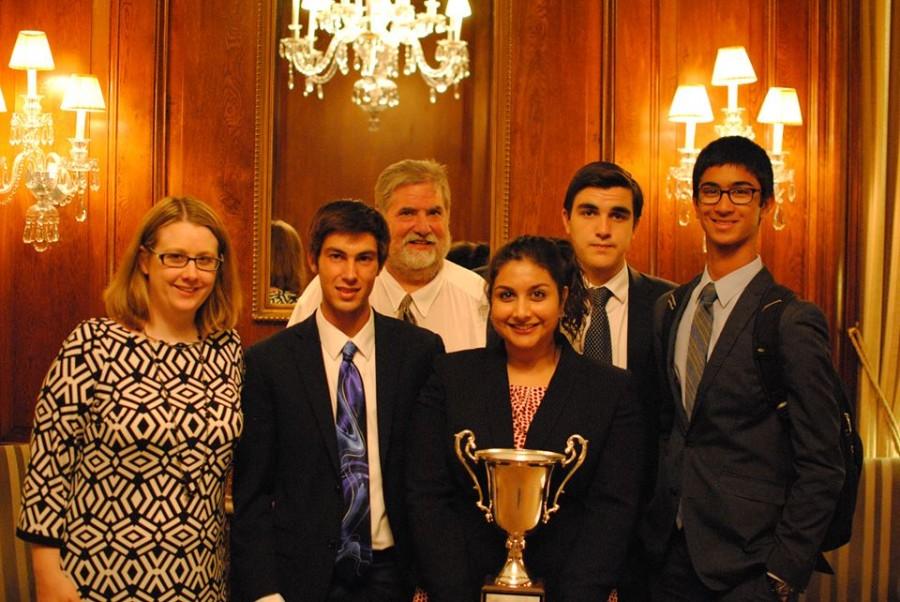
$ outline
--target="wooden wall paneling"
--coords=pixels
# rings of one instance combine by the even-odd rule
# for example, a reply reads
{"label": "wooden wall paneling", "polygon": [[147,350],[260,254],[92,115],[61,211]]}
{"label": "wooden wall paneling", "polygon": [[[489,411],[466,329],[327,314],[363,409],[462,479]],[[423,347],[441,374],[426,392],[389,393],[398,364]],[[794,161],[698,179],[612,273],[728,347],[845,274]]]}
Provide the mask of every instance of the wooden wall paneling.
{"label": "wooden wall paneling", "polygon": [[[137,222],[151,203],[153,184],[153,128],[155,77],[154,59],[157,31],[151,26],[162,3],[134,3],[122,1],[87,0],[61,5],[51,1],[0,5],[0,30],[14,32],[24,28],[42,28],[47,31],[56,64],[55,76],[73,72],[93,72],[101,81],[108,112],[90,116],[91,156],[97,157],[101,166],[100,191],[90,193],[87,222],[78,225],[72,217],[74,207],[61,209],[61,242],[41,255],[20,242],[24,209],[32,201],[21,192],[14,201],[15,207],[4,207],[3,227],[0,231],[0,272],[8,285],[0,295],[4,308],[0,349],[0,438],[28,436],[37,390],[63,339],[81,319],[104,314],[101,296],[118,253],[133,233]],[[74,128],[74,116],[57,110],[61,92],[49,88],[43,106],[54,114],[57,152],[65,153]],[[16,81],[17,93],[24,89],[24,77],[5,68],[1,82],[8,99],[13,92],[5,82]],[[11,36],[0,50],[7,57],[16,37]],[[0,148],[6,156],[12,155],[7,145]],[[44,86],[45,76],[39,76],[39,85]]]}
{"label": "wooden wall paneling", "polygon": [[561,207],[565,189],[573,172],[585,162],[599,158],[601,25],[603,10],[601,3],[583,0],[536,0],[511,3],[511,61],[507,66],[511,71],[509,137],[510,145],[508,233],[511,238],[527,232],[562,236]]}
{"label": "wooden wall paneling", "polygon": [[199,3],[192,0],[170,0],[169,13],[168,74],[169,130],[166,168],[169,194],[192,194],[207,202],[218,211],[228,226],[239,265],[245,308],[237,327],[245,342],[250,343],[272,333],[282,325],[254,323],[250,310],[253,260],[254,156],[256,96],[256,65],[259,49],[258,34],[262,16],[262,1],[229,0],[215,3]]}
{"label": "wooden wall paneling", "polygon": [[661,86],[660,69],[661,45],[673,38],[657,30],[659,23],[659,3],[654,0],[641,0],[628,3],[627,9],[620,5],[615,12],[615,27],[611,33],[614,37],[612,53],[612,75],[615,80],[603,87],[613,89],[612,106],[603,108],[604,112],[613,112],[613,124],[614,154],[608,158],[630,172],[640,185],[644,196],[644,207],[628,256],[628,262],[639,270],[655,272],[651,257],[655,254],[659,205],[656,178],[659,162],[654,160],[658,153],[661,131],[658,125],[658,112],[661,102],[660,90]]}
{"label": "wooden wall paneling", "polygon": [[761,230],[761,253],[764,261],[778,280],[807,297],[815,279],[808,269],[809,257],[815,255],[817,246],[822,242],[816,239],[816,220],[819,213],[810,210],[818,201],[817,188],[811,184],[815,168],[814,159],[811,171],[806,170],[810,157],[815,155],[818,139],[810,132],[815,132],[818,121],[818,74],[815,62],[818,54],[812,52],[811,40],[818,34],[818,20],[808,27],[798,28],[797,22],[809,23],[809,2],[805,0],[789,0],[780,2],[768,1],[765,13],[765,52],[758,73],[759,81],[753,85],[756,103],[750,113],[757,136],[756,141],[765,148],[771,148],[773,126],[756,123],[756,116],[769,86],[789,86],[797,89],[804,120],[803,126],[785,126],[784,144],[789,153],[787,157],[787,167],[794,170],[796,189],[796,200],[792,203],[786,200],[783,204],[787,226],[778,232],[772,228],[773,211],[766,219]]}
{"label": "wooden wall paneling", "polygon": [[[6,277],[3,287],[9,287],[8,300],[4,307],[8,322],[0,336],[6,339],[4,349],[12,348],[11,360],[0,365],[0,379],[11,396],[3,401],[12,407],[4,411],[0,437],[17,437],[30,426],[32,407],[42,379],[61,342],[79,320],[98,311],[99,302],[84,293],[93,286],[94,254],[92,250],[93,234],[104,219],[102,205],[90,200],[88,223],[78,223],[74,220],[75,206],[60,208],[60,242],[40,254],[21,242],[25,209],[34,202],[30,193],[22,188],[10,204],[2,208],[4,226],[0,232],[7,252],[0,258]],[[92,29],[92,3],[82,0],[62,8],[54,2],[4,3],[2,22],[4,57],[0,60],[4,68],[15,41],[16,33],[22,29],[41,29],[46,31],[56,67],[54,71],[40,73],[38,77],[39,92],[44,95],[41,108],[53,115],[56,142],[51,149],[68,155],[68,137],[74,133],[74,115],[59,110],[65,74],[90,71],[92,37],[84,34]],[[20,102],[17,96],[25,92],[25,73],[17,71],[12,76],[13,87],[6,86],[4,91],[10,110]],[[0,151],[10,160],[14,151],[8,144],[8,130],[4,126]],[[5,125],[11,115],[2,116]]]}

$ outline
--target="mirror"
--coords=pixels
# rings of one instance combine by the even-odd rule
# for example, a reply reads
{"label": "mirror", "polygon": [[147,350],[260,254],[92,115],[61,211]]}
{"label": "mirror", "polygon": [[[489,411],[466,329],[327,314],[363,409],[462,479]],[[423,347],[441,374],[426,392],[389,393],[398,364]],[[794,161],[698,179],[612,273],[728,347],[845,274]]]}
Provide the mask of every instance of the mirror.
{"label": "mirror", "polygon": [[[433,158],[447,166],[452,194],[449,226],[454,240],[494,243],[497,207],[491,202],[497,185],[495,141],[507,126],[493,127],[492,109],[497,103],[495,51],[498,13],[511,0],[470,0],[473,15],[463,22],[462,37],[468,43],[471,75],[459,84],[460,99],[454,99],[452,90],[438,96],[436,104],[429,103],[429,88],[418,73],[397,76],[400,105],[382,113],[379,130],[369,131],[368,116],[351,101],[353,84],[359,76],[353,69],[346,76],[339,73],[323,86],[324,98],[303,95],[304,77],[294,72],[294,90],[288,90],[288,63],[277,55],[278,39],[287,35],[291,16],[291,0],[263,0],[257,68],[257,101],[254,224],[253,318],[264,320],[287,320],[298,291],[290,290],[299,281],[300,289],[308,281],[304,271],[283,267],[297,265],[292,256],[298,234],[305,249],[306,233],[314,212],[323,203],[338,198],[358,198],[372,204],[375,179],[387,165],[405,158]],[[423,41],[424,55],[433,66],[436,34]],[[424,0],[412,0],[417,10],[424,10]],[[325,48],[321,39],[316,46]]]}

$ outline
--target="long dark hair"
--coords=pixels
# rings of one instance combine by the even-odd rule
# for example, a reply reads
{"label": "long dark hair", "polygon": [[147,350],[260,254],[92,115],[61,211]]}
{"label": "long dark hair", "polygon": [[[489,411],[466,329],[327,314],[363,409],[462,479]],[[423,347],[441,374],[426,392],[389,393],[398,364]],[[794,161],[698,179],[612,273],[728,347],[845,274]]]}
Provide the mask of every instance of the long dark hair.
{"label": "long dark hair", "polygon": [[579,268],[576,261],[573,247],[568,240],[528,235],[523,235],[507,243],[495,254],[490,263],[488,275],[488,297],[492,300],[492,291],[497,274],[504,265],[513,260],[529,260],[548,271],[557,287],[558,292],[561,296],[564,289],[569,288],[559,328],[570,336],[576,336],[582,326],[587,310],[587,295]]}

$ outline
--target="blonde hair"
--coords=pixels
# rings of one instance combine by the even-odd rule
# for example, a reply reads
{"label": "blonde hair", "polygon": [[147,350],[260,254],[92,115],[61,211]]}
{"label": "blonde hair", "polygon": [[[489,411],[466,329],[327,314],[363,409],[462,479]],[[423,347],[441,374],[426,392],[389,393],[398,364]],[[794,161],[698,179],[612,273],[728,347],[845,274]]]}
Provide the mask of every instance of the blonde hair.
{"label": "blonde hair", "polygon": [[208,228],[217,239],[219,255],[223,262],[217,271],[213,288],[209,296],[196,313],[195,322],[201,337],[234,327],[241,309],[241,295],[236,262],[230,240],[221,219],[206,203],[189,196],[179,197],[169,196],[156,203],[144,217],[138,231],[129,244],[112,279],[102,295],[108,316],[133,329],[140,330],[149,318],[149,301],[147,277],[140,269],[139,260],[142,248],[154,249],[160,229],[170,224],[182,221]]}
{"label": "blonde hair", "polygon": [[270,286],[299,294],[306,282],[306,275],[302,241],[296,229],[287,222],[280,220],[271,221]]}
{"label": "blonde hair", "polygon": [[376,208],[385,214],[390,203],[390,197],[397,188],[411,184],[432,183],[442,199],[446,210],[450,210],[451,199],[449,183],[445,166],[433,160],[417,160],[407,159],[395,163],[384,169],[378,177],[375,185],[374,196]]}

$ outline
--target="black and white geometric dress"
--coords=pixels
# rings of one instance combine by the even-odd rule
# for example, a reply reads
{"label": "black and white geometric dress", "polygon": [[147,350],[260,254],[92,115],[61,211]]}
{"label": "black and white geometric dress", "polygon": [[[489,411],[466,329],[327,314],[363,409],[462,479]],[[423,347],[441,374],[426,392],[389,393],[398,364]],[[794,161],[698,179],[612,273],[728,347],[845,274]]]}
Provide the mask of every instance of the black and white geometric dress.
{"label": "black and white geometric dress", "polygon": [[219,601],[225,598],[224,551],[224,484],[242,424],[240,405],[243,359],[240,339],[234,331],[218,332],[195,344],[169,344],[148,338],[106,318],[84,321],[68,337],[48,373],[36,404],[31,462],[25,483],[18,533],[25,540],[60,547],[63,569],[71,576],[84,600],[176,600]]}

